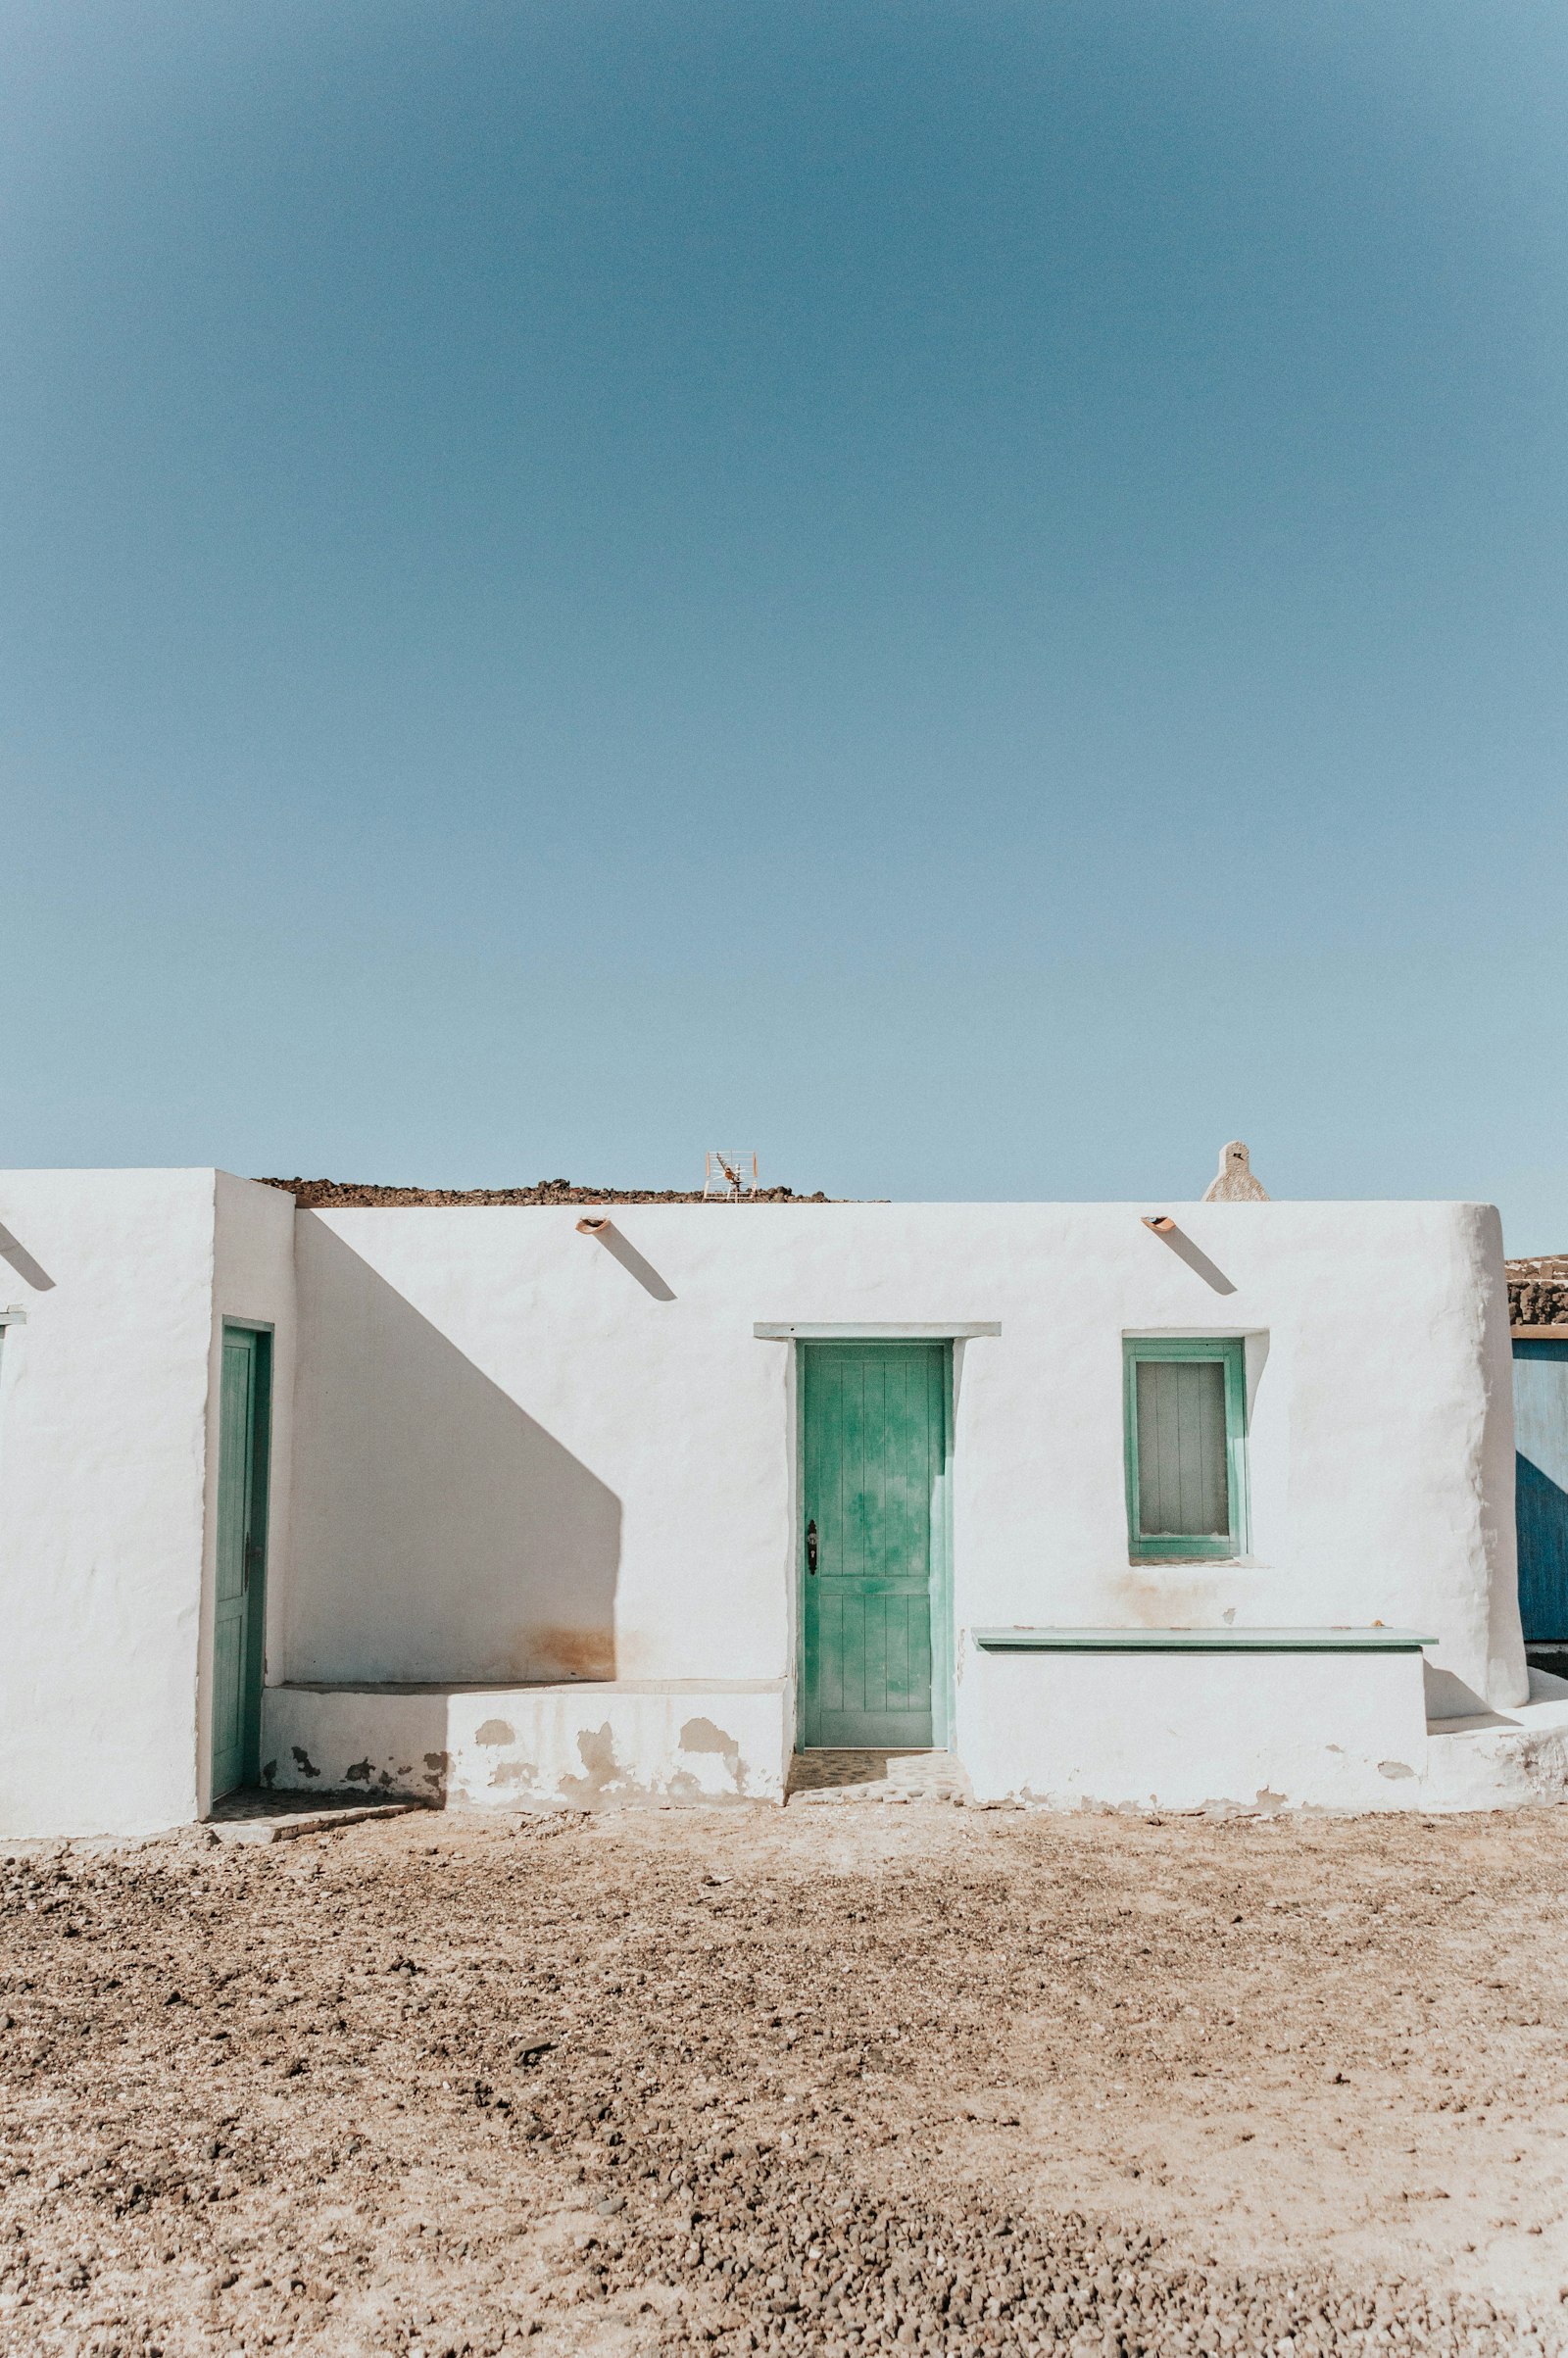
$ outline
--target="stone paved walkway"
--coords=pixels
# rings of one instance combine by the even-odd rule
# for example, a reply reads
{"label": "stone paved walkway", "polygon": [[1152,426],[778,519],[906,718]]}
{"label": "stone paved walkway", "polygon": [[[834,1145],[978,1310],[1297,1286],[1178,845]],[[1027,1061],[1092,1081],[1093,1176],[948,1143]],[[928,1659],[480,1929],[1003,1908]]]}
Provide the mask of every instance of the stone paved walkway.
{"label": "stone paved walkway", "polygon": [[792,1760],[787,1800],[804,1804],[893,1803],[929,1799],[962,1806],[969,1798],[968,1782],[954,1755],[937,1750],[826,1749],[797,1753]]}

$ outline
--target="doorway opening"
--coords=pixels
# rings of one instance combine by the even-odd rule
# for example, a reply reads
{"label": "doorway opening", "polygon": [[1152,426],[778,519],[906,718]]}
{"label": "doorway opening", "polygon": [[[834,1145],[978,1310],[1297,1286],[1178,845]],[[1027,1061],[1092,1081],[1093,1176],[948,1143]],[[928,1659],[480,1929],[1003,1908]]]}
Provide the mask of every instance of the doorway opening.
{"label": "doorway opening", "polygon": [[212,1800],[259,1780],[264,1669],[266,1565],[271,1381],[271,1337],[269,1331],[225,1322],[222,1333],[213,1666]]}
{"label": "doorway opening", "polygon": [[952,1442],[952,1349],[947,1343],[858,1342],[799,1344],[800,1456],[799,1553],[801,1696],[799,1742],[805,1750],[922,1750],[949,1743],[952,1671],[950,1531]]}

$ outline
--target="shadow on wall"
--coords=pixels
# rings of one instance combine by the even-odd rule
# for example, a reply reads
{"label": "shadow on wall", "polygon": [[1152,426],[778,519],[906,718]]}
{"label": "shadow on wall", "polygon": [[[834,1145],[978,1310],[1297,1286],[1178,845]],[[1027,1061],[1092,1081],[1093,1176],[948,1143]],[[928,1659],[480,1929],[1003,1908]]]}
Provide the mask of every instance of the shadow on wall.
{"label": "shadow on wall", "polygon": [[1429,1723],[1459,1719],[1498,1728],[1514,1727],[1520,1723],[1494,1711],[1485,1698],[1454,1674],[1423,1659],[1423,1684],[1426,1715]]}
{"label": "shadow on wall", "polygon": [[317,1215],[302,1211],[297,1222],[302,1332],[297,1412],[291,1678],[341,1682],[496,1684],[615,1677],[614,1609],[623,1518],[619,1498]]}
{"label": "shadow on wall", "polygon": [[15,1269],[20,1276],[36,1291],[49,1291],[54,1289],[55,1281],[36,1261],[22,1243],[5,1226],[0,1226],[0,1256]]}
{"label": "shadow on wall", "polygon": [[1234,1294],[1237,1288],[1193,1239],[1172,1222],[1167,1228],[1154,1230],[1166,1248],[1198,1274],[1215,1293],[1225,1296]]}
{"label": "shadow on wall", "polygon": [[659,1272],[617,1228],[607,1215],[598,1219],[585,1219],[577,1223],[578,1231],[591,1236],[627,1270],[654,1300],[672,1302],[676,1298],[672,1290]]}

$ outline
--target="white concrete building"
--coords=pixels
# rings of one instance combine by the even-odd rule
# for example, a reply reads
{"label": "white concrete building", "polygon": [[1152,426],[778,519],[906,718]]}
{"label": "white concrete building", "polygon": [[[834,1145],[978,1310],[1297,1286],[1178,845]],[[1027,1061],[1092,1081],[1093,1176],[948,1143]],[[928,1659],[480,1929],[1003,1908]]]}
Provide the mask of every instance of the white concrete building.
{"label": "white concrete building", "polygon": [[1168,1807],[1456,1808],[1560,1797],[1568,1784],[1568,1702],[1525,1669],[1516,1594],[1509,1341],[1498,1218],[1478,1204],[1233,1203],[1157,1205],[721,1204],[615,1206],[587,1234],[582,1204],[303,1210],[274,1187],[189,1169],[0,1176],[0,1830],[16,1835],[139,1832],[197,1818],[232,1784],[403,1793],[504,1808],[659,1799],[779,1800],[798,1747],[948,1748],[981,1798]]}

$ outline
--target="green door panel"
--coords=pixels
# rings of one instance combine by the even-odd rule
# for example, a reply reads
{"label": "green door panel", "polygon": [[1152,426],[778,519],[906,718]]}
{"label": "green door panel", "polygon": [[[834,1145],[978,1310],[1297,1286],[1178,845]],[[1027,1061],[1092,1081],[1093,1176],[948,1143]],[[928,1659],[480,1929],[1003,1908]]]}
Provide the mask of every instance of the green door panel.
{"label": "green door panel", "polygon": [[944,1345],[804,1345],[802,1526],[816,1525],[817,1566],[814,1575],[803,1555],[803,1739],[808,1747],[919,1747],[935,1742],[933,1599],[942,1592],[944,1542],[943,1489],[947,1451],[947,1352]]}
{"label": "green door panel", "polygon": [[218,1514],[213,1664],[212,1797],[216,1799],[258,1777],[263,1647],[270,1354],[270,1337],[254,1330],[225,1327],[222,1346],[220,1411]]}

